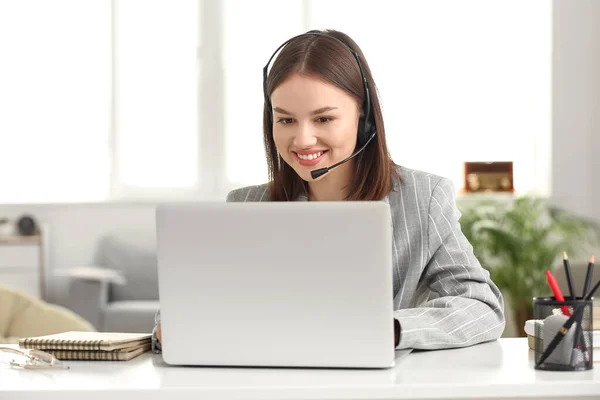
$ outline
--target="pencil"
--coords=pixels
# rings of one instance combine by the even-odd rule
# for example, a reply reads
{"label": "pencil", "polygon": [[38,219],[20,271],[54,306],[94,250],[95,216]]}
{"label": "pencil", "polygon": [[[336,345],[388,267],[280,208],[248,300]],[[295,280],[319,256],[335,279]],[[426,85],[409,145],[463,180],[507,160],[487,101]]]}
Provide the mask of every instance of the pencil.
{"label": "pencil", "polygon": [[[568,259],[567,253],[563,251],[563,262],[565,270],[566,278],[571,300],[574,301],[576,300],[575,293],[573,288],[571,271]],[[585,295],[585,290],[584,293]]]}
{"label": "pencil", "polygon": [[588,264],[585,281],[584,286],[583,293],[584,297],[585,295],[589,290],[589,286],[591,285],[594,267],[595,260],[595,256],[593,255],[592,255]]}

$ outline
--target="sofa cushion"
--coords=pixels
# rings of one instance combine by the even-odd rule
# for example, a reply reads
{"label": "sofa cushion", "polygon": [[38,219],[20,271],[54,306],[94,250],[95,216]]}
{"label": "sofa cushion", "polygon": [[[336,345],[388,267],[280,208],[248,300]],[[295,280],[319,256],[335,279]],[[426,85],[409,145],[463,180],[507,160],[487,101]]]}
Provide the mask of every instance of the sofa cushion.
{"label": "sofa cushion", "polygon": [[104,320],[101,329],[105,331],[116,332],[147,333],[151,333],[154,327],[155,315],[159,307],[159,301],[118,301],[109,303],[104,314]]}
{"label": "sofa cushion", "polygon": [[121,271],[125,277],[126,281],[124,285],[111,285],[111,292],[109,301],[152,300],[158,300],[158,284],[157,261],[156,253],[155,249],[148,249],[116,238],[112,236],[105,236],[100,242],[97,255],[98,263],[104,267]]}
{"label": "sofa cushion", "polygon": [[29,336],[39,336],[53,334],[71,330],[82,331],[93,331],[94,327],[87,321],[72,311],[65,308],[33,297],[23,291],[0,283],[0,344],[9,343],[18,343],[18,339]]}

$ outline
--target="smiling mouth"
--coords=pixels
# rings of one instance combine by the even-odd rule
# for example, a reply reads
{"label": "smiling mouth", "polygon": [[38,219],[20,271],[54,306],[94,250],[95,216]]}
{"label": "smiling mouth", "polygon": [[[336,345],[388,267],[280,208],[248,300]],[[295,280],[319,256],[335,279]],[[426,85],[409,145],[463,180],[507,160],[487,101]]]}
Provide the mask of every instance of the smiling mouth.
{"label": "smiling mouth", "polygon": [[296,158],[301,165],[306,166],[312,166],[317,164],[323,157],[327,152],[327,150],[323,151],[321,151],[309,154],[301,154],[294,152]]}

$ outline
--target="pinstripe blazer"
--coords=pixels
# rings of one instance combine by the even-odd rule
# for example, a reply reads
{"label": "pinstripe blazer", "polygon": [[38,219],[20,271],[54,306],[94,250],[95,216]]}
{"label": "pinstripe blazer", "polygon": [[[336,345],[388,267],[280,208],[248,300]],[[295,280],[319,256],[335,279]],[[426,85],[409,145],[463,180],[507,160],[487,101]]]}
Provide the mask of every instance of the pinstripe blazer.
{"label": "pinstripe blazer", "polygon": [[[393,183],[392,190],[384,200],[390,204],[393,223],[393,273],[394,315],[401,325],[401,336],[398,348],[435,349],[467,346],[499,338],[505,327],[503,296],[472,252],[472,247],[462,232],[459,223],[460,213],[456,206],[454,186],[449,179],[399,166],[400,181]],[[228,194],[227,201],[236,202],[269,201],[270,197],[267,184],[236,189]],[[301,195],[296,201],[307,201],[307,196]]]}

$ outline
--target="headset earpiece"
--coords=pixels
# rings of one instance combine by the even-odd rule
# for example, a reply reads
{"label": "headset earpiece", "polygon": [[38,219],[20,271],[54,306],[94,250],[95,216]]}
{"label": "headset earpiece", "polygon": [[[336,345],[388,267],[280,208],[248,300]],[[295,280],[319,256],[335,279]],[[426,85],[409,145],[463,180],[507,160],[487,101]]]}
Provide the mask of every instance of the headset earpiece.
{"label": "headset earpiece", "polygon": [[366,129],[371,125],[366,121],[364,116],[361,116],[359,120],[358,129],[357,143],[357,147],[361,147],[366,141],[368,137]]}
{"label": "headset earpiece", "polygon": [[[376,132],[376,127],[374,121],[374,117],[372,113],[369,88],[363,73],[363,82],[365,89],[365,99],[363,103],[363,109],[362,114],[359,120],[358,128],[357,141],[357,147],[362,147]],[[362,74],[362,66],[357,55],[356,55],[358,63]]]}

